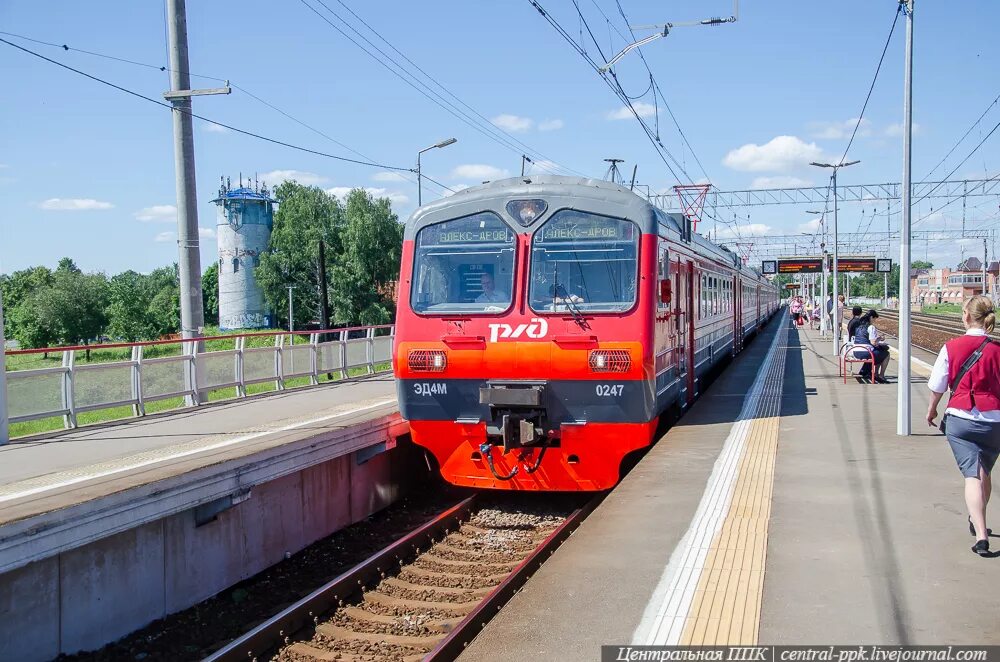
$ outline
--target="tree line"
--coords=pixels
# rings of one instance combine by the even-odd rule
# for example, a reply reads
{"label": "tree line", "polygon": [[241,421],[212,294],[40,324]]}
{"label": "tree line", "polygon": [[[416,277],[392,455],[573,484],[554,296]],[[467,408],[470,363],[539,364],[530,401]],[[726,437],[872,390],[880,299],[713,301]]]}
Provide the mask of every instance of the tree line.
{"label": "tree line", "polygon": [[[286,181],[273,192],[278,204],[268,251],[262,255],[255,276],[280,327],[287,328],[287,287],[293,286],[295,328],[391,323],[396,313],[392,290],[399,271],[403,229],[387,198],[375,198],[363,189],[352,190],[343,201],[319,188]],[[109,277],[103,272],[85,273],[68,257],[61,259],[54,270],[41,265],[0,276],[0,294],[3,298],[5,335],[25,348],[87,344],[103,339],[131,342],[155,339],[180,332],[179,278],[176,263],[144,274],[129,270]],[[211,263],[201,277],[206,325],[218,324],[218,262]]]}

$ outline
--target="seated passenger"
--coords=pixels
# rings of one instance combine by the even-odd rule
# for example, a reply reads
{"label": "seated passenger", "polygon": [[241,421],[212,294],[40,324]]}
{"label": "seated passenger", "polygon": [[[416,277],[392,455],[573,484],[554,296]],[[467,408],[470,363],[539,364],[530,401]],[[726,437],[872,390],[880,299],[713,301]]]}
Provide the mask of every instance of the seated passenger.
{"label": "seated passenger", "polygon": [[[855,326],[854,345],[859,348],[854,351],[855,358],[869,358],[866,349],[870,350],[874,358],[876,372],[875,377],[875,382],[883,384],[889,383],[884,376],[890,357],[889,349],[883,338],[879,333],[872,320],[879,318],[875,309],[870,311],[861,317]],[[869,363],[864,363],[857,378],[859,382],[863,383],[871,379],[871,367]]]}
{"label": "seated passenger", "polygon": [[847,323],[848,335],[848,340],[852,342],[855,336],[857,325],[860,321],[864,310],[859,306],[854,306],[852,310],[852,319]]}
{"label": "seated passenger", "polygon": [[478,303],[509,303],[510,299],[509,295],[499,290],[496,290],[493,277],[490,273],[484,272],[481,276],[482,293],[474,301]]}

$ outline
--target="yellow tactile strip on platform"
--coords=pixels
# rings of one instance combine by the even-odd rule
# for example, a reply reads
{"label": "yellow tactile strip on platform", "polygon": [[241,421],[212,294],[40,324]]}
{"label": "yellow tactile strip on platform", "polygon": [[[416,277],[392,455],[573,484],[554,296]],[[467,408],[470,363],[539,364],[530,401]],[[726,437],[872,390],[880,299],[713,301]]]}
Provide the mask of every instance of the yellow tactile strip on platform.
{"label": "yellow tactile strip on platform", "polygon": [[641,645],[713,644],[751,644],[757,641],[762,598],[767,539],[788,335],[782,324],[776,331],[767,354],[722,447],[689,528],[673,551],[633,636],[633,643]]}
{"label": "yellow tactile strip on platform", "polygon": [[778,416],[754,420],[740,464],[730,507],[721,529],[712,540],[699,583],[686,620],[680,643],[686,645],[757,644],[767,543],[768,524],[778,437]]}

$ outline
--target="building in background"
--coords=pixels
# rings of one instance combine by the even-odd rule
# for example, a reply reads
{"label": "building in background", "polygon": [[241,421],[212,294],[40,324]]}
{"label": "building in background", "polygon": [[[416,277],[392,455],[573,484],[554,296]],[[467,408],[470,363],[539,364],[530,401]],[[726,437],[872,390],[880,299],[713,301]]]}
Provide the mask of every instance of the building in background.
{"label": "building in background", "polygon": [[[961,263],[954,269],[945,268],[935,269],[911,269],[911,281],[912,303],[924,305],[928,304],[951,303],[960,304],[970,297],[984,293],[982,261],[972,256]],[[986,293],[995,297],[1000,273],[1000,262],[993,261],[986,268]]]}
{"label": "building in background", "polygon": [[273,201],[266,186],[241,182],[238,188],[233,189],[227,178],[220,187],[218,198],[212,201],[218,206],[217,235],[219,267],[219,325],[221,330],[271,328],[274,324],[274,316],[265,304],[263,293],[256,281],[255,269],[259,264],[259,257],[268,247],[273,225]]}

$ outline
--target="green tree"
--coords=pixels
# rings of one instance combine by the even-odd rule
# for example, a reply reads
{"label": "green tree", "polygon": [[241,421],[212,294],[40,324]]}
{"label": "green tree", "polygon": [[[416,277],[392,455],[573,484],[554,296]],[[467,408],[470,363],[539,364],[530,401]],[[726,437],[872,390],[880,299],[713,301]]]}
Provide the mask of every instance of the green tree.
{"label": "green tree", "polygon": [[911,263],[911,269],[930,269],[934,267],[933,263],[928,261],[918,260],[912,260]]}
{"label": "green tree", "polygon": [[[51,270],[43,266],[39,266],[14,272],[9,275],[0,275],[0,295],[3,299],[5,314],[4,324],[6,338],[16,338],[23,343],[17,329],[18,320],[21,315],[17,311],[20,305],[36,291],[51,284],[53,275]],[[37,330],[28,333],[33,337],[37,336]]]}
{"label": "green tree", "polygon": [[107,323],[106,309],[109,295],[108,279],[102,273],[84,274],[74,267],[64,267],[64,262],[71,262],[64,259],[53,274],[51,284],[37,289],[19,305],[16,312],[17,338],[25,347],[38,347],[54,343],[67,344],[87,344],[101,335]]}
{"label": "green tree", "polygon": [[[255,273],[257,281],[263,292],[266,304],[276,312],[282,326],[287,325],[287,286],[294,286],[295,327],[301,328],[321,312],[322,293],[320,284],[324,281],[341,249],[340,234],[344,221],[344,209],[336,198],[317,187],[307,187],[294,182],[285,182],[273,192],[278,204],[268,250],[262,255]],[[319,259],[321,242],[326,256],[321,265]]]}
{"label": "green tree", "polygon": [[162,267],[151,272],[147,278],[148,282],[149,301],[148,306],[148,318],[153,337],[178,333],[180,329],[180,312],[178,264],[167,267]]}
{"label": "green tree", "polygon": [[115,339],[131,342],[153,338],[154,332],[151,326],[148,313],[149,307],[149,285],[148,278],[134,271],[126,271],[111,278],[109,282],[109,301],[107,310],[108,322],[107,333]]}
{"label": "green tree", "polygon": [[402,246],[403,229],[387,198],[376,199],[364,189],[353,189],[346,198],[346,224],[341,235],[342,248],[332,272],[331,297],[337,323],[367,325],[390,323],[395,315],[395,307],[391,297],[390,285],[398,278]]}
{"label": "green tree", "polygon": [[218,297],[219,289],[218,285],[219,267],[218,262],[213,261],[205,271],[202,276],[202,292],[205,324],[219,324],[219,301]]}

